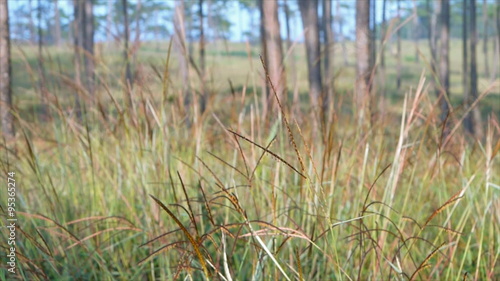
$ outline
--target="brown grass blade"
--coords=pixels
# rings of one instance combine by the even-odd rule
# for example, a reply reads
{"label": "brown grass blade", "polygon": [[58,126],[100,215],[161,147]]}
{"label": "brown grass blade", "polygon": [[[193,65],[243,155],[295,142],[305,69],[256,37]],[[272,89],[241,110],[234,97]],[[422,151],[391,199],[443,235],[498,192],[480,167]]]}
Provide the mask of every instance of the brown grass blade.
{"label": "brown grass blade", "polygon": [[297,170],[297,169],[287,162],[282,158],[275,153],[262,146],[243,136],[235,132],[230,129],[228,129],[228,131],[239,137],[252,144],[260,148],[274,157],[289,167],[305,179],[307,179],[307,177],[302,173]]}
{"label": "brown grass blade", "polygon": [[186,228],[169,209],[158,199],[152,195],[149,196],[168,214],[181,229],[189,240],[189,241],[192,245],[201,265],[205,275],[205,277],[208,281],[210,274],[209,276],[208,268],[207,268],[205,260],[202,254],[199,246],[197,242],[189,232]]}
{"label": "brown grass blade", "polygon": [[198,240],[199,236],[199,233],[196,222],[194,217],[194,213],[192,209],[188,194],[187,193],[186,188],[183,181],[181,176],[179,172],[177,170],[177,174],[180,180],[180,181],[185,198],[186,199],[189,211],[188,214],[193,225],[195,229],[196,233],[196,237]]}

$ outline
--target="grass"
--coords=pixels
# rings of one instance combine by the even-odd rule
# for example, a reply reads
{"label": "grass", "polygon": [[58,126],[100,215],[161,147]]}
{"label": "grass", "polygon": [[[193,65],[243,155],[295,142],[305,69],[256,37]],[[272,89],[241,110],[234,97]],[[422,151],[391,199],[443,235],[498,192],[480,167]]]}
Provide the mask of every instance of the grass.
{"label": "grass", "polygon": [[[166,280],[181,279],[204,280],[416,280],[429,279],[452,280],[492,280],[500,278],[498,207],[500,130],[497,80],[491,92],[479,105],[483,110],[486,137],[476,141],[460,128],[447,137],[443,136],[429,74],[421,76],[423,65],[405,61],[403,88],[396,91],[394,59],[388,54],[386,100],[368,128],[360,128],[354,118],[352,102],[353,68],[337,61],[338,79],[333,121],[324,126],[319,125],[308,105],[305,65],[302,47],[298,46],[294,53],[298,62],[297,79],[289,79],[289,101],[278,111],[263,117],[260,95],[264,71],[257,56],[245,58],[245,45],[229,44],[229,55],[218,45],[212,45],[208,57],[211,97],[207,114],[193,115],[197,108],[184,106],[175,56],[168,68],[169,81],[163,76],[167,49],[145,43],[138,55],[145,81],[135,85],[135,111],[129,110],[123,97],[123,65],[118,54],[103,47],[98,59],[99,82],[96,107],[89,102],[81,120],[72,112],[75,89],[68,81],[72,80],[71,50],[47,48],[47,67],[51,82],[50,117],[42,116],[36,88],[37,74],[29,75],[25,62],[35,65],[34,48],[21,46],[27,55],[14,51],[15,103],[18,113],[16,140],[2,145],[2,171],[16,171],[18,223],[17,239],[18,271],[16,278],[24,280]],[[459,73],[452,72],[452,101],[458,108],[450,120],[452,128],[461,117]],[[195,91],[201,87],[193,73],[189,81]],[[410,42],[404,42],[405,58],[413,53]],[[299,94],[300,105],[290,104],[295,91]],[[162,82],[167,82],[167,99],[162,96]],[[490,84],[482,77],[480,87],[483,92]],[[13,277],[2,269],[0,281]],[[452,60],[452,69],[459,69],[460,62]],[[232,81],[236,93],[231,94],[228,79]],[[6,232],[2,232],[2,241],[6,241]]]}

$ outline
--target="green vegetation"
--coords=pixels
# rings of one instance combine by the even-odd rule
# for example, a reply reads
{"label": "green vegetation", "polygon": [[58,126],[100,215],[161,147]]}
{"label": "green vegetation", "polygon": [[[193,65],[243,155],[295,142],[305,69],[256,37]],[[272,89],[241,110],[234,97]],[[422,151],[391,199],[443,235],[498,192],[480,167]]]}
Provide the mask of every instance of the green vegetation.
{"label": "green vegetation", "polygon": [[[387,97],[375,99],[370,128],[361,128],[356,122],[352,102],[354,49],[348,44],[348,66],[343,67],[341,47],[336,48],[336,91],[333,122],[322,126],[309,111],[304,52],[299,44],[293,52],[297,61],[297,79],[289,69],[289,98],[280,115],[277,109],[263,118],[260,98],[263,70],[255,47],[249,60],[245,44],[211,44],[207,53],[210,95],[208,111],[199,117],[193,104],[185,108],[180,89],[181,83],[189,83],[193,93],[200,89],[199,80],[192,68],[189,82],[178,79],[176,57],[172,58],[164,76],[168,44],[144,43],[135,61],[135,72],[142,77],[134,86],[134,107],[128,106],[123,96],[124,64],[114,46],[99,46],[96,50],[97,91],[94,104],[73,82],[72,50],[49,47],[45,49],[49,97],[48,113],[43,111],[37,85],[35,49],[23,46],[13,48],[14,104],[19,111],[17,126],[21,136],[13,143],[2,145],[2,172],[15,171],[18,184],[18,277],[27,280],[195,280],[368,280],[412,280],[429,279],[452,280],[492,280],[500,278],[499,169],[500,129],[499,80],[492,82],[481,76],[478,90],[489,94],[479,104],[487,127],[485,139],[475,141],[463,131],[460,122],[463,115],[460,75],[461,59],[451,60],[451,102],[456,108],[450,119],[450,133],[442,133],[429,71],[427,48],[423,41],[420,63],[414,62],[412,42],[403,42],[403,87],[397,92],[395,82],[395,58],[387,46],[386,84],[383,88],[377,79],[378,95]],[[74,100],[77,93],[87,106],[80,120],[74,110]],[[450,58],[460,58],[458,43],[453,41]],[[301,104],[291,104],[296,90]],[[1,270],[0,280],[7,280],[7,272]],[[2,232],[2,241],[6,241],[7,232]]]}

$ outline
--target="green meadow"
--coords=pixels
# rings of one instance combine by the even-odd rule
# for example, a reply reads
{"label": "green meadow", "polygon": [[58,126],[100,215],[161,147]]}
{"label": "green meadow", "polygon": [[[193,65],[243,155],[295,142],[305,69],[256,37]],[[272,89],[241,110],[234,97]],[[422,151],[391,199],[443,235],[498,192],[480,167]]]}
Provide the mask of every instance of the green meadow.
{"label": "green meadow", "polygon": [[[132,69],[136,79],[131,92],[132,106],[127,101],[121,45],[97,44],[94,58],[96,66],[96,91],[93,99],[75,81],[72,47],[45,47],[43,51],[44,79],[38,71],[37,47],[12,44],[13,86],[17,139],[1,143],[1,170],[14,173],[17,185],[17,278],[25,280],[465,280],[500,280],[500,159],[498,155],[500,148],[500,68],[494,72],[493,44],[489,48],[490,71],[497,76],[485,77],[481,43],[478,47],[479,102],[485,137],[475,140],[461,125],[467,109],[463,105],[461,41],[450,41],[451,74],[450,103],[454,107],[444,130],[439,117],[427,41],[419,41],[418,60],[413,42],[403,41],[401,88],[397,89],[396,42],[386,44],[386,67],[382,70],[378,51],[370,125],[359,127],[353,96],[355,77],[355,50],[352,42],[334,45],[335,84],[329,122],[321,122],[309,103],[305,50],[299,42],[286,51],[287,99],[264,114],[262,106],[265,73],[259,57],[259,47],[241,43],[209,42],[207,49],[207,78],[204,86],[196,72],[197,44],[187,82],[179,74],[178,55],[169,49],[169,42],[143,42],[134,54]],[[200,115],[197,102],[203,89],[209,96],[207,110]],[[44,101],[38,87],[43,78],[47,95]],[[84,107],[80,115],[75,110],[76,96]],[[10,280],[7,271],[0,270],[0,280]],[[185,103],[184,85],[188,85],[189,103]],[[2,241],[7,241],[8,232],[1,231]],[[4,191],[1,212],[6,213]],[[2,268],[6,268],[6,257],[2,255]]]}

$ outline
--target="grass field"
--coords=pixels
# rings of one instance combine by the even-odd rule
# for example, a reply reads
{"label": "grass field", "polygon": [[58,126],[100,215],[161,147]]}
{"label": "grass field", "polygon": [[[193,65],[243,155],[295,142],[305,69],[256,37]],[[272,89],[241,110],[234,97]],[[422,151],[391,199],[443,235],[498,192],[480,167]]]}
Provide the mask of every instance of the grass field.
{"label": "grass field", "polygon": [[[91,103],[74,82],[71,48],[45,48],[44,64],[49,96],[48,106],[42,105],[38,87],[36,47],[13,46],[14,104],[18,111],[16,139],[1,146],[2,172],[16,172],[17,194],[17,278],[23,280],[444,280],[500,280],[500,172],[499,150],[500,80],[485,78],[482,53],[478,53],[479,91],[485,95],[479,103],[485,130],[484,139],[475,140],[463,130],[460,121],[463,116],[460,42],[451,43],[451,102],[455,109],[449,119],[450,133],[443,134],[432,85],[433,76],[425,62],[428,58],[427,43],[422,41],[420,62],[414,60],[415,51],[412,42],[403,42],[402,89],[396,90],[395,44],[388,45],[385,85],[376,77],[377,105],[369,127],[358,127],[352,99],[354,80],[354,48],[348,42],[345,56],[339,46],[335,48],[336,84],[332,122],[322,126],[309,106],[304,50],[297,44],[292,53],[297,65],[295,72],[288,66],[289,103],[263,117],[261,101],[263,69],[258,56],[258,48],[234,43],[209,45],[207,52],[209,106],[204,115],[194,114],[196,107],[184,105],[180,87],[185,82],[198,94],[201,88],[199,79],[192,69],[189,81],[180,80],[175,53],[166,68],[168,43],[143,43],[133,68],[143,79],[134,85],[134,107],[127,106],[123,86],[124,67],[119,46],[98,46],[96,54],[98,84],[95,103]],[[73,109],[74,98],[78,92],[87,106],[80,120]],[[0,281],[13,277],[2,269]],[[2,248],[6,248],[7,232],[2,232]],[[2,192],[1,206],[4,214],[6,198]],[[2,268],[6,268],[6,256],[2,255]]]}

